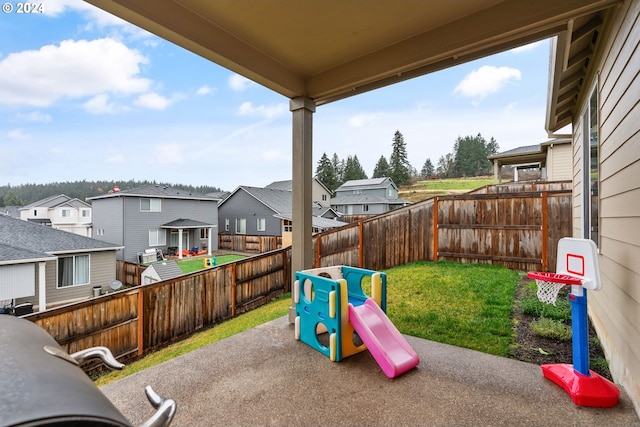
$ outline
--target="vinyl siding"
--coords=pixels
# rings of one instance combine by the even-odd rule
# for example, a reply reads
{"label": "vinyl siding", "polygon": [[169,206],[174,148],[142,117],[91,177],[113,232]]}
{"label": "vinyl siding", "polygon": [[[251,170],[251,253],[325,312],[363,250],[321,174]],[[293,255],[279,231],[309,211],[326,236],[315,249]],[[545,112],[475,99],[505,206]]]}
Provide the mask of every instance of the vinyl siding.
{"label": "vinyl siding", "polygon": [[[218,225],[217,201],[193,200],[166,198],[161,198],[161,212],[144,212],[140,210],[140,197],[127,196],[93,200],[94,238],[126,246],[123,250],[118,252],[118,258],[130,262],[138,262],[137,254],[151,247],[157,247],[166,252],[166,248],[171,245],[170,235],[172,230],[166,229],[166,244],[157,246],[149,246],[149,231],[158,229],[163,225],[181,218],[194,220],[214,225]],[[200,229],[186,230],[189,235],[188,248],[184,242],[185,250],[195,246],[202,247],[203,242],[200,238]],[[215,226],[212,230],[211,243],[211,250],[215,251],[218,247],[218,230]],[[98,229],[105,229],[105,235],[97,235]]]}
{"label": "vinyl siding", "polygon": [[[232,195],[220,208],[219,214],[221,223],[224,225],[224,220],[229,218],[229,232],[221,231],[227,234],[236,234],[235,223],[236,218],[242,218],[246,219],[246,235],[282,236],[282,226],[281,219],[274,217],[275,212],[244,191],[240,190]],[[257,232],[257,218],[265,218],[265,231]]]}
{"label": "vinyl siding", "polygon": [[[601,54],[594,58],[599,74],[599,119],[600,123],[599,170],[600,175],[599,196],[600,265],[603,286],[602,290],[589,293],[589,307],[592,321],[599,335],[607,356],[614,380],[623,385],[634,401],[638,410],[640,406],[640,265],[637,261],[640,257],[640,104],[638,96],[640,89],[640,0],[627,2],[613,10],[612,21],[606,24],[611,36],[601,41]],[[574,117],[576,132],[574,136],[574,165],[575,203],[580,205],[574,207],[574,224],[582,225],[581,182],[581,123]],[[584,89],[592,87],[598,77],[592,76],[591,81],[585,82]],[[589,93],[583,93],[582,108],[586,105]],[[581,237],[582,231],[574,227],[574,236]]]}
{"label": "vinyl siding", "polygon": [[551,165],[548,171],[548,180],[554,181],[561,180],[568,180],[572,179],[572,150],[570,144],[561,144],[548,148],[548,159],[547,163]]}
{"label": "vinyl siding", "polygon": [[[106,251],[72,254],[79,255],[89,254],[90,270],[90,283],[85,285],[81,285],[59,288],[57,286],[57,261],[47,261],[45,269],[47,301],[48,307],[90,298],[93,294],[92,290],[93,286],[99,286],[106,288],[110,281],[116,279],[116,251]],[[31,297],[20,298],[16,300],[17,304],[28,302],[37,307],[39,299],[38,264],[32,264],[35,276],[35,295]]]}

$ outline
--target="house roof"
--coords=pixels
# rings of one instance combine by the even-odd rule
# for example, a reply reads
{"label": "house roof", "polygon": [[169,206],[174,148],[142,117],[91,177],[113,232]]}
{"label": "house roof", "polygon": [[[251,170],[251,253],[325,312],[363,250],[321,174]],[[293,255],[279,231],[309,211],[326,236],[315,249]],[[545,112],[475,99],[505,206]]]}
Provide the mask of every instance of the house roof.
{"label": "house roof", "polygon": [[291,191],[268,188],[245,186],[240,186],[220,204],[222,205],[232,198],[234,194],[240,191],[245,192],[270,209],[276,214],[281,214],[290,213],[292,210],[292,193]]}
{"label": "house roof", "polygon": [[172,229],[179,228],[185,229],[206,228],[214,227],[217,225],[203,222],[191,219],[185,219],[182,218],[175,220],[162,225],[159,227],[164,228]]}
{"label": "house roof", "polygon": [[335,0],[312,1],[274,0],[259,2],[252,0],[158,0],[151,2],[133,2],[129,0],[85,0],[119,17],[258,83],[288,98],[309,97],[318,105],[344,98],[470,61],[552,36],[567,30],[576,18],[596,12],[619,2],[615,0],[542,0],[525,2],[520,0],[414,1],[380,0],[366,2]]}
{"label": "house roof", "polygon": [[519,147],[489,156],[487,158],[492,161],[498,160],[501,165],[509,165],[529,163],[546,163],[547,148],[555,144],[571,144],[571,138],[555,138],[539,144],[524,146]]}
{"label": "house roof", "polygon": [[52,260],[56,259],[56,257],[27,249],[21,248],[3,243],[0,243],[0,265],[7,264],[15,264],[31,262],[38,262]]}
{"label": "house roof", "polygon": [[122,190],[103,195],[87,198],[87,200],[93,200],[117,197],[147,197],[164,198],[183,199],[196,200],[217,201],[217,198],[174,187],[158,185],[148,185],[146,186],[139,187],[132,189]]}
{"label": "house roof", "polygon": [[77,208],[90,208],[91,206],[87,203],[81,200],[76,198],[72,198],[63,194],[52,196],[39,200],[20,208],[20,210],[26,210],[31,209],[37,207],[46,207],[50,209],[62,206],[69,206]]}
{"label": "house roof", "polygon": [[[341,227],[349,224],[348,223],[334,219],[326,218],[313,215],[312,218],[312,226],[319,229],[323,230],[327,229]],[[274,215],[275,217],[286,220],[293,221],[293,216],[290,212],[286,214],[280,214]]]}
{"label": "house roof", "polygon": [[[275,181],[267,185],[265,188],[284,190],[292,191],[293,185],[293,180],[283,180],[281,181]],[[331,194],[332,193],[318,178],[313,178],[313,181],[320,185],[327,193]]]}
{"label": "house roof", "polygon": [[146,268],[155,270],[160,280],[166,280],[183,275],[184,274],[175,260],[165,260],[165,261],[153,263]]}
{"label": "house roof", "polygon": [[337,188],[335,192],[359,190],[374,189],[386,188],[390,186],[397,188],[395,184],[389,177],[383,177],[381,178],[376,178],[356,180],[351,180],[347,181]]}
{"label": "house roof", "polygon": [[550,54],[549,83],[547,101],[547,110],[545,128],[551,134],[571,123],[573,116],[577,113],[578,99],[587,76],[595,66],[592,57],[596,51],[601,40],[600,34],[602,31],[609,12],[605,7],[586,14],[579,15],[567,23],[563,31],[558,33],[558,37],[552,40]]}
{"label": "house roof", "polygon": [[2,215],[0,215],[0,244],[13,246],[22,249],[49,255],[66,253],[100,251],[121,249],[123,247],[110,243],[104,242],[65,231]]}

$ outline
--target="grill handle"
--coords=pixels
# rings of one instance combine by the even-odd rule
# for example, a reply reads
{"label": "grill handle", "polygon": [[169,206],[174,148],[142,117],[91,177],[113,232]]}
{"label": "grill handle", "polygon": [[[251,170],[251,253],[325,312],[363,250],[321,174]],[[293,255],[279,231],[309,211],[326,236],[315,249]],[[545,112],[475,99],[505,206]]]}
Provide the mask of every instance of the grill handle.
{"label": "grill handle", "polygon": [[157,409],[156,413],[138,427],[167,427],[171,423],[176,410],[176,404],[174,400],[162,398],[152,389],[150,385],[145,386],[145,392],[149,401],[153,407]]}
{"label": "grill handle", "polygon": [[119,370],[123,369],[125,365],[117,361],[110,350],[106,347],[100,346],[96,346],[76,352],[70,355],[70,356],[80,364],[88,360],[95,359],[99,359],[109,368],[113,370]]}

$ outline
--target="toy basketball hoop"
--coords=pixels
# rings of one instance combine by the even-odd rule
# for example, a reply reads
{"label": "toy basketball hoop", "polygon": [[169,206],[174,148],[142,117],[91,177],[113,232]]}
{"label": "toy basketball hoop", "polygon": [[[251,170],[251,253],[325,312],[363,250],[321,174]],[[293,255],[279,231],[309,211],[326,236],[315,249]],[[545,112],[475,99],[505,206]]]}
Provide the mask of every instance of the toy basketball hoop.
{"label": "toy basketball hoop", "polygon": [[535,280],[537,285],[537,298],[544,303],[556,305],[556,302],[559,291],[566,285],[581,285],[582,281],[578,278],[569,275],[546,272],[528,272],[528,277]]}

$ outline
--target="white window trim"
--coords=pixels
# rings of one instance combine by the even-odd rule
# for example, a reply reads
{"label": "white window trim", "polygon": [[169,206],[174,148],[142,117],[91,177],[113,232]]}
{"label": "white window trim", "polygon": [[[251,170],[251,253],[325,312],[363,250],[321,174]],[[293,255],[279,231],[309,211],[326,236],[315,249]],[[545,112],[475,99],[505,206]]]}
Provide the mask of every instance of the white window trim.
{"label": "white window trim", "polygon": [[[56,289],[67,289],[78,286],[83,286],[87,285],[91,283],[91,258],[90,254],[78,254],[76,255],[60,256],[58,261],[56,263]],[[63,258],[73,258],[73,280],[75,283],[75,266],[76,258],[81,256],[84,257],[86,256],[88,261],[88,281],[85,283],[77,283],[79,284],[74,283],[69,285],[62,286],[59,281],[59,260]]]}
{"label": "white window trim", "polygon": [[[148,242],[150,247],[155,246],[165,246],[166,244],[166,231],[163,229],[151,229],[153,230],[149,230],[149,238]],[[152,240],[152,236],[156,236],[154,240]]]}
{"label": "white window trim", "polygon": [[[161,199],[157,198],[141,198],[140,201],[140,211],[143,212],[161,212],[162,210],[162,206]],[[142,202],[143,204],[143,200],[149,200],[149,209],[143,209]]]}
{"label": "white window trim", "polygon": [[266,219],[264,218],[257,218],[256,223],[257,231],[260,232],[265,232],[266,230]]}

